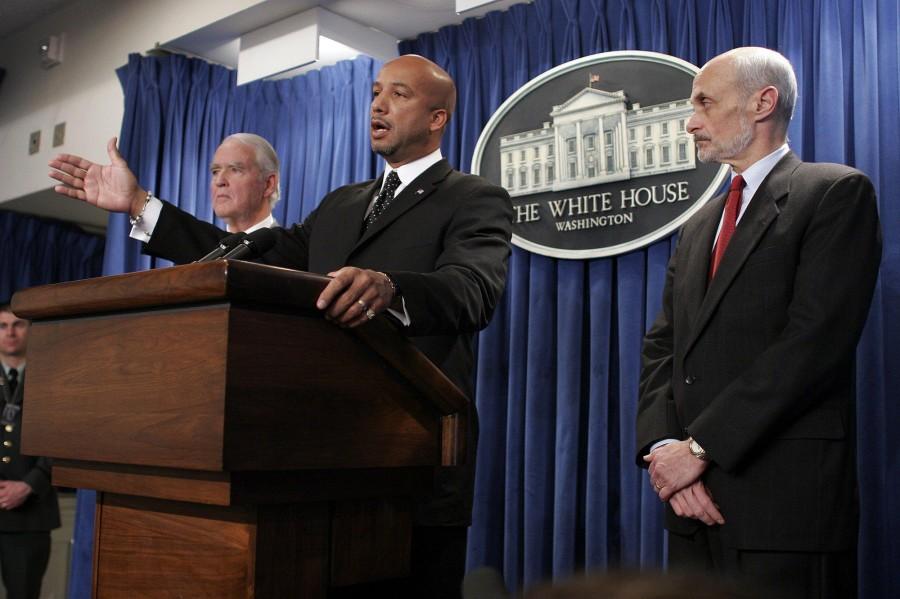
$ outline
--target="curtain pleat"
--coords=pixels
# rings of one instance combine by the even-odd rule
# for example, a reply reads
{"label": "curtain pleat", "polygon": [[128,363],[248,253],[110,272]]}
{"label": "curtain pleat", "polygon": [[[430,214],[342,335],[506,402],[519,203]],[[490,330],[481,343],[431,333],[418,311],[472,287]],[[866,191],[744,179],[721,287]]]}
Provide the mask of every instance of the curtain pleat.
{"label": "curtain pleat", "polygon": [[4,210],[0,210],[0,303],[7,303],[18,290],[39,285],[82,279],[97,276],[101,273],[104,240],[102,236],[86,233],[76,226],[62,222]]}
{"label": "curtain pleat", "polygon": [[[860,589],[863,599],[886,597],[900,587],[898,510],[900,455],[897,438],[900,338],[900,185],[896,141],[900,136],[900,77],[897,0],[538,0],[401,43],[401,50],[430,57],[456,77],[460,100],[442,147],[450,162],[466,170],[480,132],[495,109],[523,83],[558,64],[593,52],[624,49],[663,50],[697,65],[736,45],[767,45],[785,54],[795,64],[801,95],[789,132],[793,149],[805,159],[845,161],[870,175],[877,186],[885,240],[884,261],[869,320],[858,353],[860,488],[861,505]],[[481,422],[473,521],[469,535],[468,568],[489,564],[500,569],[510,589],[520,589],[546,578],[567,576],[579,570],[623,565],[653,567],[663,563],[665,552],[661,506],[632,458],[641,337],[659,310],[667,260],[676,243],[675,236],[624,256],[580,261],[556,260],[513,248],[506,292],[490,326],[478,338],[476,397]],[[231,72],[195,61],[181,69],[178,56],[165,60],[132,57],[119,73],[126,96],[121,148],[146,187],[179,183],[171,198],[211,219],[205,170],[220,137],[250,124],[273,137],[283,163],[282,223],[299,222],[335,184],[374,176],[378,167],[362,126],[377,63],[363,59],[282,82],[252,84],[235,89]],[[104,268],[109,274],[151,266],[127,237],[127,219],[112,216]],[[80,519],[73,566],[89,584],[90,560],[83,538],[92,530]],[[184,117],[166,114],[183,94]],[[178,122],[184,123],[181,140],[171,140]]]}
{"label": "curtain pleat", "polygon": [[[496,320],[479,337],[477,400],[481,422],[473,523],[469,537],[468,568],[491,564],[501,570],[510,589],[521,589],[542,578],[563,576],[585,568],[661,565],[666,553],[660,504],[632,457],[641,336],[659,311],[667,261],[677,241],[674,236],[626,256],[578,262],[545,258],[514,248],[505,300]],[[900,218],[896,140],[900,131],[898,73],[898,9],[892,0],[733,0],[538,0],[532,5],[518,5],[505,12],[486,15],[478,29],[467,28],[466,47],[437,46],[437,34],[424,34],[401,45],[401,52],[415,52],[437,60],[456,75],[460,91],[458,117],[475,125],[454,130],[454,134],[475,136],[501,102],[532,77],[564,61],[598,51],[626,49],[665,51],[697,65],[737,45],[764,45],[780,51],[793,62],[800,84],[800,100],[789,130],[792,147],[806,160],[835,160],[853,165],[870,175],[878,188],[886,252],[870,320],[859,349],[860,470],[862,507],[860,589],[864,598],[886,597],[899,584],[891,564],[900,560],[895,540],[900,534],[900,519],[890,509],[900,490],[885,474],[900,467],[898,443],[889,441],[900,417],[889,390],[900,386],[886,356],[898,354],[898,228]],[[468,93],[464,76],[474,55],[479,57],[481,94]],[[445,140],[444,148],[472,148],[475,139]],[[470,155],[447,155],[456,164],[468,165]]]}

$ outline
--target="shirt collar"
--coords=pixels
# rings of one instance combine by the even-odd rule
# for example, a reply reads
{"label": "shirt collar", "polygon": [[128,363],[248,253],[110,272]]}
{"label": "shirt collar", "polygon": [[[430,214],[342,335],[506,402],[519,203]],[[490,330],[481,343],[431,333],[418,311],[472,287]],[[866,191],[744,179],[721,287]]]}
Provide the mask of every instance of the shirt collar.
{"label": "shirt collar", "polygon": [[423,173],[429,168],[442,159],[442,154],[439,148],[429,154],[420,158],[403,165],[395,169],[386,163],[385,168],[384,175],[382,179],[382,188],[388,176],[392,171],[396,170],[397,174],[400,179],[401,183],[395,192],[395,196],[399,195],[403,188]]}
{"label": "shirt collar", "polygon": [[[789,152],[789,145],[785,143],[773,152],[759,160],[745,170],[742,174],[746,184],[742,194],[744,201],[749,201],[754,195],[765,179],[778,162]],[[732,178],[736,175],[732,169],[732,171]]]}
{"label": "shirt collar", "polygon": [[[4,371],[4,373],[8,378],[10,370],[12,369],[12,367],[3,362],[0,362]],[[22,362],[19,366],[15,367],[18,373],[20,379],[26,365],[26,362]]]}
{"label": "shirt collar", "polygon": [[266,218],[243,231],[248,234],[259,229],[266,228],[270,228],[274,227],[278,225],[277,221],[274,217],[270,212]]}

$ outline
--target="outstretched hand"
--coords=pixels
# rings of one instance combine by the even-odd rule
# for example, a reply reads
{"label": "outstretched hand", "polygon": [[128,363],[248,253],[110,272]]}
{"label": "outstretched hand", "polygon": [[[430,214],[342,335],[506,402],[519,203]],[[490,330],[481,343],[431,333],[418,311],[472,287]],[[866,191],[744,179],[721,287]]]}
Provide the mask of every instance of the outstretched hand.
{"label": "outstretched hand", "polygon": [[136,178],[117,149],[117,141],[115,137],[108,140],[107,149],[110,165],[99,165],[79,156],[68,154],[60,154],[48,163],[52,169],[48,175],[62,184],[54,186],[54,192],[86,202],[108,211],[136,214],[141,210],[147,192],[140,188]]}

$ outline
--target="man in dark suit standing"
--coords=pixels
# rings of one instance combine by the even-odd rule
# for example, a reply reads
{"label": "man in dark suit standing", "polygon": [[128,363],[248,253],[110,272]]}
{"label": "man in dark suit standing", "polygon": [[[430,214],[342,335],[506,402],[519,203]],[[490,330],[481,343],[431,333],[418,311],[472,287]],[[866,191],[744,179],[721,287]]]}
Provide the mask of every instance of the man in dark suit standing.
{"label": "man in dark suit standing", "polygon": [[23,408],[27,341],[29,326],[28,321],[15,317],[8,304],[1,304],[0,309],[0,397],[2,401],[2,414],[0,418],[0,501],[0,570],[8,599],[38,599],[44,574],[47,568],[51,547],[50,530],[60,527],[60,517],[56,493],[50,482],[50,463],[46,458],[25,456],[19,452],[21,433],[21,412]]}
{"label": "man in dark suit standing", "polygon": [[666,508],[670,564],[674,567],[697,567],[755,581],[766,597],[855,597],[856,589],[857,488],[856,481],[854,360],[856,346],[865,322],[880,263],[881,241],[874,189],[864,174],[843,165],[803,163],[788,149],[786,135],[798,91],[792,65],[780,54],[763,48],[738,48],[710,60],[695,78],[691,98],[694,111],[687,128],[695,137],[700,160],[730,164],[734,173],[729,192],[706,205],[685,226],[667,272],[662,311],[644,339],[637,427],[637,462],[649,467],[650,481]]}
{"label": "man in dark suit standing", "polygon": [[[440,142],[455,105],[455,84],[445,71],[423,57],[408,55],[386,63],[374,82],[369,125],[371,147],[388,162],[380,179],[344,186],[328,194],[302,224],[285,229],[275,228],[276,244],[260,260],[266,263],[325,274],[333,277],[316,302],[327,319],[342,327],[362,326],[377,314],[387,311],[406,335],[466,394],[473,396],[473,335],[487,325],[504,288],[511,230],[511,203],[505,190],[481,178],[456,171],[441,157]],[[130,213],[134,228],[131,236],[147,241],[147,251],[181,263],[193,260],[209,251],[227,233],[157,199],[140,187],[111,140],[108,149],[112,165],[100,166],[77,156],[61,155],[51,163],[57,191],[109,210]],[[458,597],[464,566],[465,528],[470,523],[475,443],[471,443],[467,468],[439,470],[432,497],[418,507],[413,544],[414,572],[419,577],[417,597]]]}

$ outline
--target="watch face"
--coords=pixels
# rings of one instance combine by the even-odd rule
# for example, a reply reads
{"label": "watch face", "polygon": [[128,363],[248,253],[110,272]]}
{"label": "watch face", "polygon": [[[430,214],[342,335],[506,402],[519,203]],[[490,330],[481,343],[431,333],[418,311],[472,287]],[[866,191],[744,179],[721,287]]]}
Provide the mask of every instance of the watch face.
{"label": "watch face", "polygon": [[696,441],[692,439],[689,444],[689,448],[691,452],[694,456],[702,459],[705,458],[705,452],[702,448]]}

